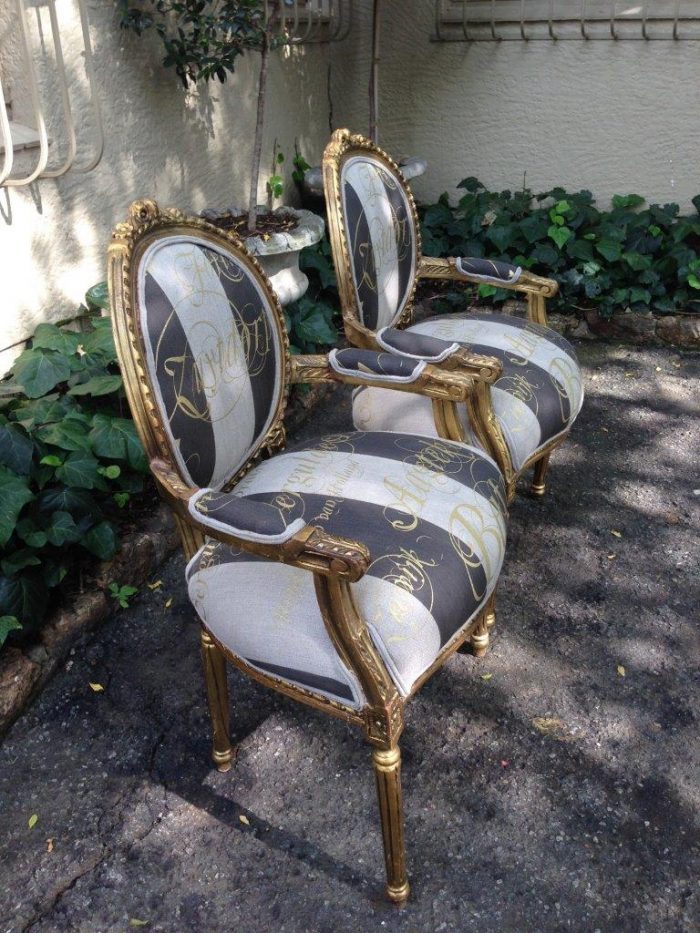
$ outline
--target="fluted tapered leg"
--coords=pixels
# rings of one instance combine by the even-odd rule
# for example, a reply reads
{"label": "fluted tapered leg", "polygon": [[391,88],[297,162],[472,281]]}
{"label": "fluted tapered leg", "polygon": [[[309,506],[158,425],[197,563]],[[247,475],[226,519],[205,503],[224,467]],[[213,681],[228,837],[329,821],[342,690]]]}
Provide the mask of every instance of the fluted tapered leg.
{"label": "fluted tapered leg", "polygon": [[205,630],[201,633],[201,650],[213,736],[213,747],[212,758],[218,770],[224,773],[230,769],[233,753],[229,735],[229,699],[226,668],[226,659],[223,653]]}
{"label": "fluted tapered leg", "polygon": [[387,877],[387,897],[395,903],[403,903],[409,895],[409,885],[407,877],[403,825],[403,811],[401,785],[401,754],[398,746],[386,750],[373,749],[373,762],[376,780],[381,821]]}
{"label": "fluted tapered leg", "polygon": [[532,495],[541,497],[545,494],[546,486],[546,477],[550,460],[550,454],[548,453],[535,462],[533,480],[530,491]]}

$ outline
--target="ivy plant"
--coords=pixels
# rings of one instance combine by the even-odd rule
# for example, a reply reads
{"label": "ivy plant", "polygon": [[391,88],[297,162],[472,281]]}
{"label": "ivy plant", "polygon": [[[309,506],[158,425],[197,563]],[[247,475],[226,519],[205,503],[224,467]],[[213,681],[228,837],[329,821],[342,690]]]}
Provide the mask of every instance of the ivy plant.
{"label": "ivy plant", "polygon": [[[29,347],[20,354],[0,393],[0,615],[4,637],[18,625],[30,632],[41,624],[49,603],[51,590],[61,583],[75,562],[88,555],[101,559],[111,558],[118,546],[119,525],[124,521],[132,496],[142,491],[147,462],[124,398],[109,318],[91,317],[83,333],[48,324],[39,325]],[[93,307],[102,295],[101,289],[91,289]]]}
{"label": "ivy plant", "polygon": [[[476,178],[469,177],[457,185],[464,193],[456,206],[451,204],[447,195],[420,210],[424,253],[433,256],[465,255],[509,261],[558,280],[561,294],[551,307],[579,311],[595,308],[604,318],[623,310],[663,312],[700,312],[700,195],[692,200],[697,213],[681,217],[678,204],[646,205],[645,199],[636,194],[616,195],[609,210],[599,210],[590,191],[566,192],[562,187],[536,194],[529,190],[491,192]],[[448,289],[436,304],[436,310],[448,310],[464,301],[455,289]],[[482,284],[478,293],[499,303],[513,294]]]}
{"label": "ivy plant", "polygon": [[300,266],[309,279],[309,287],[306,293],[298,300],[286,306],[284,310],[285,321],[290,339],[290,349],[292,353],[311,353],[322,352],[337,344],[339,335],[340,309],[336,278],[329,240],[325,237],[318,243],[301,251]]}

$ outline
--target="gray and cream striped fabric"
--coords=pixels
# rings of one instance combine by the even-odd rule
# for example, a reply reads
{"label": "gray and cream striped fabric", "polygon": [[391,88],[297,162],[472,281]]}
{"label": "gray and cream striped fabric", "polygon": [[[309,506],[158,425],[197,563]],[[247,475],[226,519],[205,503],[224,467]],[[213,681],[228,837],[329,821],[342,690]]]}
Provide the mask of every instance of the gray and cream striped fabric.
{"label": "gray and cream striped fabric", "polygon": [[[504,554],[506,509],[504,483],[494,462],[475,449],[437,439],[386,433],[353,432],[315,439],[257,466],[236,485],[237,495],[278,508],[287,524],[300,519],[338,535],[363,542],[371,552],[370,571],[352,587],[356,604],[400,692],[405,695],[446,644],[455,637],[482,606],[496,585]],[[207,543],[190,562],[187,571],[190,598],[206,626],[227,648],[257,669],[355,707],[365,704],[360,686],[337,654],[320,616],[311,573],[269,561],[221,544]]]}
{"label": "gray and cream striped fabric", "polygon": [[[478,353],[499,358],[504,371],[492,388],[492,402],[516,469],[520,469],[527,460],[543,446],[570,428],[583,404],[582,376],[573,348],[566,340],[550,328],[509,315],[465,313],[435,316],[409,328],[405,333],[425,335],[463,344]],[[414,396],[399,398],[389,390],[371,387],[356,390],[353,402],[353,421],[358,430],[416,432],[437,436],[430,399]],[[466,419],[464,406],[459,407],[469,444],[478,446]]]}
{"label": "gray and cream striped fabric", "polygon": [[343,217],[353,269],[356,296],[362,322],[372,330],[391,325],[401,314],[411,293],[416,265],[416,242],[412,212],[402,183],[378,160],[371,155],[357,155],[349,158],[341,168],[341,189],[343,205]]}
{"label": "gray and cream striped fabric", "polygon": [[281,348],[269,301],[247,269],[226,252],[197,237],[171,236],[154,241],[141,258],[138,283],[140,322],[153,389],[175,457],[184,478],[194,486],[219,487],[242,466],[271,423],[283,387],[280,377]]}

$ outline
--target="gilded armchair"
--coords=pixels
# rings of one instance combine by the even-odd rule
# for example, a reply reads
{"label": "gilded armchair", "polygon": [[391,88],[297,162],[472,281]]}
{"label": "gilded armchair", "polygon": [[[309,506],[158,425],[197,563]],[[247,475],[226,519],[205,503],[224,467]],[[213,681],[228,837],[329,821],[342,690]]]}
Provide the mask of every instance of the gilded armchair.
{"label": "gilded armchair", "polygon": [[447,424],[474,391],[475,378],[452,368],[382,352],[348,349],[321,356],[291,357],[280,308],[260,267],[235,236],[173,210],[160,210],[153,201],[134,202],[127,221],[116,227],[108,252],[112,324],[129,402],[160,493],[173,509],[187,559],[186,578],[189,595],[201,621],[203,663],[213,730],[213,760],[222,772],[232,765],[226,661],[266,686],[361,727],[373,751],[390,900],[401,902],[409,895],[403,839],[399,744],[407,701],[462,643],[470,640],[477,656],[486,650],[505,541],[506,506],[504,481],[495,463],[478,450],[438,438],[394,433],[351,432],[316,438],[285,453],[284,409],[290,383],[324,380],[380,387],[427,398]]}
{"label": "gilded armchair", "polygon": [[[529,466],[535,466],[532,494],[543,495],[550,452],[564,440],[583,403],[581,374],[572,345],[547,326],[546,299],[557,293],[557,283],[516,266],[482,259],[422,257],[419,225],[411,191],[393,160],[367,139],[338,129],[325,149],[323,167],[330,235],[347,338],[356,347],[387,349],[413,359],[441,360],[456,371],[473,374],[477,386],[467,405],[458,407],[459,418],[447,424],[436,419],[423,398],[393,396],[376,387],[355,392],[353,412],[355,426],[370,430],[405,431],[445,437],[481,446],[498,462],[506,481],[509,501],[514,496],[516,480]],[[413,296],[420,278],[445,279],[474,284],[489,283],[527,296],[527,320],[504,314],[445,314],[413,324]]]}

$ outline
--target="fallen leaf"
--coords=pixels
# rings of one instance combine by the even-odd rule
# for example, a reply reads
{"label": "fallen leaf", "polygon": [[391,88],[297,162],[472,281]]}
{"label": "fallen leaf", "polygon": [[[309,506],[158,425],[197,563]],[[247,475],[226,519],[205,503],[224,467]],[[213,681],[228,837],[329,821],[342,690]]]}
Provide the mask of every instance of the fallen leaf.
{"label": "fallen leaf", "polygon": [[635,373],[633,372],[625,372],[624,375],[627,378],[631,378],[635,377]]}
{"label": "fallen leaf", "polygon": [[130,927],[142,927],[148,925],[149,921],[147,920],[143,920],[136,918],[130,918],[129,923]]}
{"label": "fallen leaf", "polygon": [[250,826],[250,822],[248,818],[243,814],[239,814],[239,821],[243,824],[247,826]]}
{"label": "fallen leaf", "polygon": [[537,717],[532,720],[532,723],[540,733],[550,735],[555,735],[565,730],[564,724],[560,719],[553,717]]}
{"label": "fallen leaf", "polygon": [[171,597],[167,599],[165,603],[165,608],[169,608],[171,607],[173,602],[173,598]]}
{"label": "fallen leaf", "polygon": [[104,686],[99,683],[90,682],[89,685],[93,692],[99,693],[104,691]]}
{"label": "fallen leaf", "polygon": [[681,368],[682,364],[679,362],[675,361],[671,361],[671,364],[676,368]]}
{"label": "fallen leaf", "polygon": [[617,667],[617,671],[618,675],[624,678],[626,675],[626,671],[624,666],[622,665],[618,665]]}
{"label": "fallen leaf", "polygon": [[492,673],[485,673],[481,675],[481,679],[485,681],[489,681],[493,677]]}
{"label": "fallen leaf", "polygon": [[672,510],[666,514],[666,520],[668,524],[674,525],[679,524],[681,520],[681,516],[678,511]]}
{"label": "fallen leaf", "polygon": [[510,762],[507,760],[501,760],[500,762],[500,766],[505,769],[509,767]]}
{"label": "fallen leaf", "polygon": [[163,582],[162,580],[158,580],[153,583],[147,583],[148,588],[153,591],[163,586]]}
{"label": "fallen leaf", "polygon": [[610,553],[607,555],[607,559],[610,560],[614,560],[616,556],[614,553]]}
{"label": "fallen leaf", "polygon": [[602,432],[609,433],[609,429],[605,427],[602,427],[601,430]]}
{"label": "fallen leaf", "polygon": [[661,372],[661,368],[660,366],[656,366],[655,370],[657,371],[655,372]]}
{"label": "fallen leaf", "polygon": [[54,838],[49,838],[46,840],[47,848],[47,852],[49,853],[53,852],[54,848]]}
{"label": "fallen leaf", "polygon": [[37,814],[33,814],[29,817],[28,824],[29,829],[33,829],[36,824],[37,824],[38,820],[38,816]]}
{"label": "fallen leaf", "polygon": [[614,529],[611,529],[611,534],[617,538],[621,538],[622,537],[622,533],[618,530]]}

